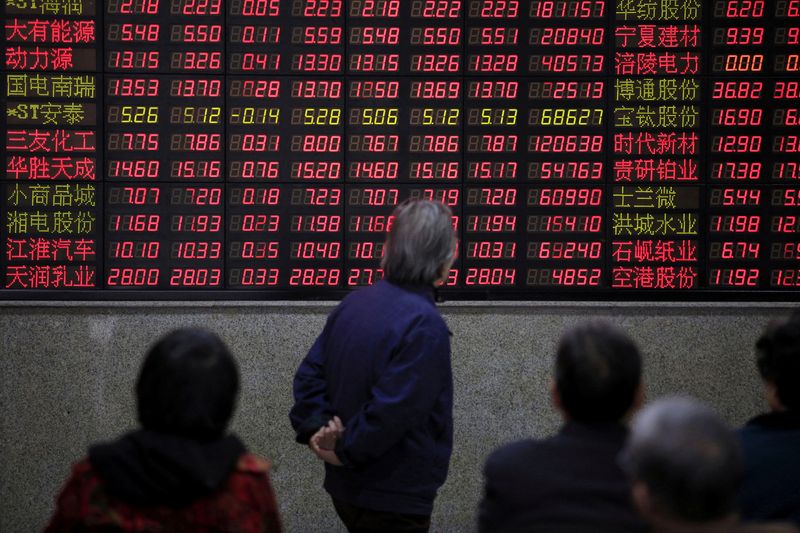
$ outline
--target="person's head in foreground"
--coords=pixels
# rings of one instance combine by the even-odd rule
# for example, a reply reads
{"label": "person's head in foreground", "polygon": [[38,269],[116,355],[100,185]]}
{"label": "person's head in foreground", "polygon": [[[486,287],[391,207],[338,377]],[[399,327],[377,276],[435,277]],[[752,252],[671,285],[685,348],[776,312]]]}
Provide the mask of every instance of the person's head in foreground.
{"label": "person's head in foreground", "polygon": [[800,313],[795,313],[789,320],[770,325],[756,343],[757,366],[766,388],[766,395],[768,403],[771,409],[778,412],[787,411],[800,412]]}
{"label": "person's head in foreground", "polygon": [[223,436],[235,408],[239,389],[239,373],[235,362],[228,348],[216,334],[201,329],[179,329],[168,334],[155,343],[148,352],[136,384],[136,392],[139,421],[144,429],[191,439],[203,442],[215,440]]}
{"label": "person's head in foreground", "polygon": [[425,200],[417,200],[403,203],[394,210],[392,224],[387,236],[381,265],[384,271],[384,277],[391,282],[400,285],[410,285],[439,286],[446,280],[456,252],[456,236],[453,226],[451,209],[443,203]]}
{"label": "person's head in foreground", "polygon": [[641,410],[633,420],[629,439],[620,459],[630,478],[633,499],[642,516],[651,524],[655,531],[733,531],[738,523],[735,506],[736,497],[742,473],[742,455],[735,435],[713,410],[698,401],[687,398],[664,398],[656,401]]}
{"label": "person's head in foreground", "polygon": [[88,459],[77,464],[59,497],[56,510],[46,533],[66,531],[139,531],[144,523],[156,531],[206,531],[279,532],[281,528],[274,496],[269,482],[267,461],[247,452],[242,442],[226,430],[235,407],[239,389],[239,375],[236,363],[227,347],[217,335],[202,329],[179,329],[168,334],[152,345],[144,360],[135,388],[140,428],[114,441],[91,446]]}
{"label": "person's head in foreground", "polygon": [[600,424],[618,422],[641,405],[643,397],[641,378],[642,364],[639,352],[633,341],[622,331],[610,324],[602,321],[590,321],[568,330],[562,337],[557,350],[553,383],[551,392],[554,404],[563,414],[567,420],[588,424]]}

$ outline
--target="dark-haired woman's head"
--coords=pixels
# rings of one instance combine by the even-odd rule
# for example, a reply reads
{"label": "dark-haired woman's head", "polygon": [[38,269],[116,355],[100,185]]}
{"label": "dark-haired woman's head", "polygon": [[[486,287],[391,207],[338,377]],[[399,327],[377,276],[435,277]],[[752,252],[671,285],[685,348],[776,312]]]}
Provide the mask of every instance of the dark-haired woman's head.
{"label": "dark-haired woman's head", "polygon": [[168,334],[159,340],[150,348],[140,372],[136,387],[139,421],[145,429],[206,441],[216,439],[224,434],[235,407],[239,389],[239,377],[237,365],[227,347],[217,335],[202,329],[179,329]]}
{"label": "dark-haired woman's head", "polygon": [[555,365],[555,383],[561,406],[571,420],[587,423],[596,423],[617,421],[623,418],[636,404],[641,381],[642,362],[637,346],[625,333],[612,325],[601,321],[591,321],[579,325],[565,332],[558,347]]}
{"label": "dark-haired woman's head", "polygon": [[772,409],[783,409],[795,411],[800,411],[800,314],[796,313],[786,322],[774,323],[770,325],[756,343],[757,364],[761,375],[768,387],[768,395]]}

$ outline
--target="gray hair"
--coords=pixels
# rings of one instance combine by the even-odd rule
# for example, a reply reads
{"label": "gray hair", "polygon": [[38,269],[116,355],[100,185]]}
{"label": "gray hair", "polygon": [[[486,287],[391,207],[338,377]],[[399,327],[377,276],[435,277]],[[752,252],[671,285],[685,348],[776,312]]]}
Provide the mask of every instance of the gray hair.
{"label": "gray hair", "polygon": [[644,483],[647,487],[654,505],[663,513],[675,519],[695,523],[713,521],[730,515],[735,509],[735,502],[742,474],[743,464],[742,453],[735,435],[712,409],[694,399],[673,397],[658,400],[643,409],[633,420],[629,440],[620,458],[622,465],[634,482]]}
{"label": "gray hair", "polygon": [[400,204],[393,213],[394,220],[387,236],[381,265],[386,279],[394,283],[431,285],[444,274],[442,268],[451,261],[455,253],[456,237],[452,224],[452,213],[449,207],[442,203],[425,200],[417,200]]}

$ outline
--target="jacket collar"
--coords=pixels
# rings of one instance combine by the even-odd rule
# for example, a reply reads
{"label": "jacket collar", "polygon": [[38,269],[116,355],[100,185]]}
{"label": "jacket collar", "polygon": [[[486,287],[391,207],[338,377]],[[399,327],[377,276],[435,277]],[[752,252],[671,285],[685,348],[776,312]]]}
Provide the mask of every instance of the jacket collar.
{"label": "jacket collar", "polygon": [[421,284],[403,284],[391,282],[387,280],[381,280],[384,282],[401,289],[421,296],[435,306],[435,291],[433,286]]}
{"label": "jacket collar", "polygon": [[608,440],[624,440],[628,434],[628,430],[626,426],[619,421],[600,423],[586,423],[574,421],[567,421],[561,429],[562,434],[569,436],[594,438],[598,438]]}
{"label": "jacket collar", "polygon": [[759,415],[747,422],[747,426],[757,426],[768,429],[800,430],[800,412],[792,411],[785,411],[779,412],[775,411]]}

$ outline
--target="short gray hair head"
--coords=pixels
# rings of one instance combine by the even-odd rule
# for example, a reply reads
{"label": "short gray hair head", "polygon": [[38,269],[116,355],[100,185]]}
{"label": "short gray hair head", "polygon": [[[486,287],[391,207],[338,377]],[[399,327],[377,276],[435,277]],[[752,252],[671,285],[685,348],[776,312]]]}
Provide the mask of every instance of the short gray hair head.
{"label": "short gray hair head", "polygon": [[385,278],[394,283],[431,285],[443,275],[443,267],[451,262],[455,252],[456,237],[452,224],[452,213],[449,207],[440,202],[417,200],[403,203],[396,208],[393,214],[394,218],[386,240],[382,262]]}
{"label": "short gray hair head", "polygon": [[710,407],[690,398],[673,397],[657,400],[642,410],[633,420],[629,440],[621,456],[621,464],[632,480],[646,484],[652,501],[659,511],[675,519],[693,523],[709,522],[728,516],[735,510],[735,502],[742,475],[743,464],[742,453],[734,433]]}

